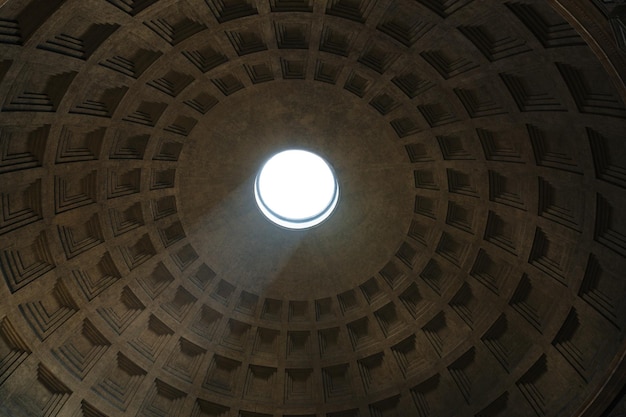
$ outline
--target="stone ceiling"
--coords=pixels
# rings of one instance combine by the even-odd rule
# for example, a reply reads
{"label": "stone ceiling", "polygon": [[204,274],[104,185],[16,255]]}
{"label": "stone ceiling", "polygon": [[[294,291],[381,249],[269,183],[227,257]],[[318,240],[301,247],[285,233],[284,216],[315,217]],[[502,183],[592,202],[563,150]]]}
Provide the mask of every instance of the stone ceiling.
{"label": "stone ceiling", "polygon": [[[60,417],[144,416],[159,417],[601,416],[625,382],[626,222],[618,210],[626,204],[626,118],[625,57],[610,31],[619,1],[529,0],[7,0],[0,11],[0,415]],[[252,188],[258,169],[273,153],[292,147],[316,151],[335,167],[342,195],[335,214],[319,228],[295,232],[273,226],[256,209]]]}

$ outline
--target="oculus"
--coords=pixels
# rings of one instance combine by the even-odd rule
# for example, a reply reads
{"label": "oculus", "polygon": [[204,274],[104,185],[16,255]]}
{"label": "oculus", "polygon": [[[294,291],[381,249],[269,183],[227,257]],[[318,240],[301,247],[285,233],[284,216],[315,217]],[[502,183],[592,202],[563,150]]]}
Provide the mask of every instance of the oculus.
{"label": "oculus", "polygon": [[339,186],[332,168],[323,158],[309,151],[293,149],[275,154],[263,165],[256,178],[254,188],[256,202],[263,215],[275,224],[288,229],[307,229],[318,225],[328,218],[336,207],[339,197]]}

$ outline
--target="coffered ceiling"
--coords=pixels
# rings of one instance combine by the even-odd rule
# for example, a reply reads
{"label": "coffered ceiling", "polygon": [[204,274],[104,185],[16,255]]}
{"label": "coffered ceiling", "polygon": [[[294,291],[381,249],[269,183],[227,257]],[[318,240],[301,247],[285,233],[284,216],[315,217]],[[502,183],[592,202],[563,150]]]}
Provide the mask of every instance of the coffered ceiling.
{"label": "coffered ceiling", "polygon": [[[626,203],[626,87],[626,53],[619,48],[624,26],[619,1],[529,0],[7,0],[0,11],[0,415],[60,417],[144,416],[181,417],[601,416],[618,394],[625,381],[626,222],[620,211]],[[259,168],[271,155],[287,148],[308,149],[324,157],[334,168],[342,192],[336,212],[321,226],[305,231],[284,230],[266,220],[254,203],[253,184]]]}

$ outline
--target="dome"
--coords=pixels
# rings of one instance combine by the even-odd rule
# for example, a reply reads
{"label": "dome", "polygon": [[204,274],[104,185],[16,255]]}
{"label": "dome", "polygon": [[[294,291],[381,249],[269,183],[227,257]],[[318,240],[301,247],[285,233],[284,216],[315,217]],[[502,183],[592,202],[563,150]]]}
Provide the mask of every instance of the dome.
{"label": "dome", "polygon": [[[626,203],[626,46],[626,12],[619,1],[521,0],[0,0],[0,415],[60,417],[473,417],[615,417],[624,412],[626,300],[626,223],[617,210]],[[312,152],[326,162],[334,188],[312,215],[287,214],[298,222],[330,207],[335,210],[317,226],[293,230],[271,222],[257,204],[263,164],[286,149]],[[295,189],[307,189],[308,180],[282,174]]]}

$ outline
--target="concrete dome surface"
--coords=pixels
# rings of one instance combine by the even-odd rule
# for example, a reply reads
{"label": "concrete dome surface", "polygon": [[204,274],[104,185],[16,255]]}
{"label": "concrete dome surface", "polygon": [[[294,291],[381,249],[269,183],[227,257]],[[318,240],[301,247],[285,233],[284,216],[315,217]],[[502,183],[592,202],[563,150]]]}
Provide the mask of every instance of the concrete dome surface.
{"label": "concrete dome surface", "polygon": [[[620,211],[626,204],[626,4],[609,0],[0,0],[0,417],[473,417],[614,417],[625,415],[626,221]],[[311,151],[331,164],[341,195],[333,215],[316,227],[290,231],[267,220],[257,206],[254,189],[259,170],[271,156],[287,149]]]}

